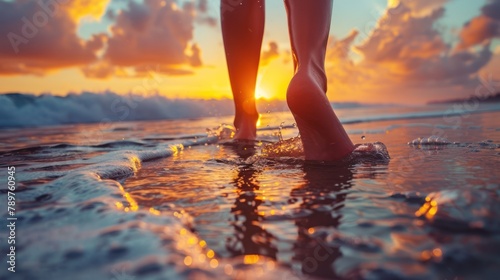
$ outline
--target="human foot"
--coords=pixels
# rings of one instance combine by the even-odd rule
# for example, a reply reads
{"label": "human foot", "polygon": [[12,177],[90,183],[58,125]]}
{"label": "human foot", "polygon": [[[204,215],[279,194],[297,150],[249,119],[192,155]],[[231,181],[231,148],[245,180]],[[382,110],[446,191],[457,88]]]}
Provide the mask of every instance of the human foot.
{"label": "human foot", "polygon": [[334,112],[326,95],[326,79],[323,74],[319,74],[312,70],[304,71],[299,69],[290,83],[287,93],[287,103],[294,116],[302,139],[304,150],[306,160],[333,161],[339,160],[347,156],[354,150],[354,146]]}
{"label": "human foot", "polygon": [[233,138],[233,139],[240,140],[254,140],[256,139],[257,131],[256,126],[259,116],[258,114],[254,115],[247,115],[243,117],[237,118],[236,117],[234,123],[236,130],[235,134]]}

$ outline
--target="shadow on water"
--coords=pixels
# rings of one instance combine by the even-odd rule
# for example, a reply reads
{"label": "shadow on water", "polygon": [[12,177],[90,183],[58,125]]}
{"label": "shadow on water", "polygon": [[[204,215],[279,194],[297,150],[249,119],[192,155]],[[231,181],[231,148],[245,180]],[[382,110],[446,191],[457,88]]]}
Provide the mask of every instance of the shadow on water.
{"label": "shadow on water", "polygon": [[[235,232],[234,236],[227,241],[226,248],[233,256],[246,255],[261,255],[276,259],[278,250],[272,243],[275,237],[260,226],[260,222],[265,218],[259,214],[258,207],[264,202],[256,196],[254,192],[259,190],[260,188],[257,178],[261,172],[254,165],[239,166],[232,183],[237,190],[237,197],[231,210],[234,215],[234,220],[233,225]],[[232,147],[235,153],[243,159],[247,159],[255,154],[256,150],[254,145],[236,145]]]}
{"label": "shadow on water", "polygon": [[311,213],[303,219],[297,219],[295,223],[298,231],[298,236],[294,246],[295,250],[294,260],[302,262],[302,273],[323,277],[337,277],[333,264],[341,255],[339,248],[326,245],[323,236],[314,235],[314,228],[321,227],[329,227],[337,229],[339,227],[342,216],[341,210],[344,206],[344,204],[347,194],[346,190],[352,187],[353,173],[349,165],[339,166],[327,166],[306,164],[303,167],[305,182],[291,191],[291,197],[297,198],[301,199],[300,209]]}
{"label": "shadow on water", "polygon": [[[314,235],[314,229],[319,227],[338,228],[342,219],[341,210],[344,206],[348,191],[351,187],[354,176],[352,163],[339,166],[330,166],[317,164],[303,163],[299,169],[304,175],[304,182],[292,189],[290,195],[290,201],[302,201],[292,215],[284,218],[293,220],[297,230],[297,237],[293,245],[293,261],[301,264],[302,273],[322,277],[339,278],[335,271],[333,263],[342,255],[339,248],[326,244],[325,236]],[[239,165],[232,182],[237,191],[238,195],[231,210],[235,220],[233,226],[235,231],[234,238],[230,238],[226,245],[227,250],[234,256],[245,255],[259,255],[277,259],[278,249],[274,244],[280,239],[264,229],[261,222],[267,218],[259,213],[259,207],[263,201],[253,193],[260,189],[258,177],[262,172],[256,165]],[[232,150],[244,160],[252,156],[256,151],[249,146],[242,146],[234,145]]]}

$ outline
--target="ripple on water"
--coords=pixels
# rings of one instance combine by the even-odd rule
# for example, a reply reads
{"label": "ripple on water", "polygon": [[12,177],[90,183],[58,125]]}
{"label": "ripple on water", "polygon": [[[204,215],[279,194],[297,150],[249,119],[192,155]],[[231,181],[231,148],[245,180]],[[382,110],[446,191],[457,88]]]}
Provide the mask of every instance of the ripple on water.
{"label": "ripple on water", "polygon": [[416,203],[420,204],[425,203],[425,197],[427,197],[419,192],[412,191],[409,191],[405,192],[395,192],[389,195],[390,198],[403,199],[407,202],[412,203]]}
{"label": "ripple on water", "polygon": [[441,228],[458,231],[473,231],[500,232],[500,220],[497,219],[500,214],[500,203],[498,191],[479,189],[470,189],[468,190],[445,190],[432,193],[426,197],[426,201],[416,213],[418,217],[426,218],[431,225]]}

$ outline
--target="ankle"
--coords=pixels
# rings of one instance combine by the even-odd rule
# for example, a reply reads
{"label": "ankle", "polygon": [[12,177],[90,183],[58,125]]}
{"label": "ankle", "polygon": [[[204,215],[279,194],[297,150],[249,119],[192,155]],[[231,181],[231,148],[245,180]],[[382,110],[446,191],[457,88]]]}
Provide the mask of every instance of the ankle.
{"label": "ankle", "polygon": [[237,129],[238,128],[242,125],[246,125],[251,124],[256,125],[257,122],[260,116],[259,115],[256,111],[255,113],[249,114],[248,113],[242,114],[236,114],[234,120],[234,125]]}

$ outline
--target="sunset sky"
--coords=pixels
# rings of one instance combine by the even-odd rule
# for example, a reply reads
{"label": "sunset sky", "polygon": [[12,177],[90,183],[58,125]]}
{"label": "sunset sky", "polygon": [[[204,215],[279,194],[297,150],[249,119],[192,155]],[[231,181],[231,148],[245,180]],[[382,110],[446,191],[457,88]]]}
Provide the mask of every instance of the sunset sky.
{"label": "sunset sky", "polygon": [[[3,0],[0,4],[0,67],[0,92],[49,93],[60,95],[81,91],[148,94],[157,93],[173,98],[210,98],[231,97],[227,75],[220,28],[219,0],[174,1],[170,0],[43,0],[45,7],[36,1],[20,0],[9,1]],[[486,82],[500,90],[500,0],[335,0],[330,41],[326,65],[329,81],[329,98],[334,101],[421,103],[431,100],[472,96],[477,87]],[[266,0],[266,27],[257,92],[258,97],[283,99],[293,68],[291,59],[285,10],[281,0]]]}

